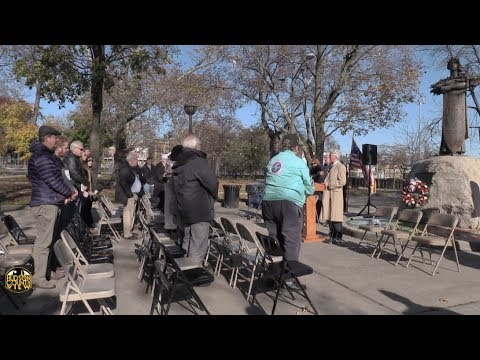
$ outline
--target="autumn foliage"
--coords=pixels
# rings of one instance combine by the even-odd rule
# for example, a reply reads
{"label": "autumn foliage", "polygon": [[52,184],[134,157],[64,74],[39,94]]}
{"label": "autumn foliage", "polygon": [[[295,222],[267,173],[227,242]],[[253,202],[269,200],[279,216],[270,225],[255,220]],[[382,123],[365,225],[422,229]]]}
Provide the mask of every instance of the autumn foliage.
{"label": "autumn foliage", "polygon": [[17,154],[23,159],[27,158],[30,154],[29,147],[31,140],[36,137],[38,128],[30,122],[32,114],[32,106],[24,101],[15,101],[1,97],[0,102],[0,129],[3,129],[0,133],[0,154],[3,154],[8,151],[12,151]]}

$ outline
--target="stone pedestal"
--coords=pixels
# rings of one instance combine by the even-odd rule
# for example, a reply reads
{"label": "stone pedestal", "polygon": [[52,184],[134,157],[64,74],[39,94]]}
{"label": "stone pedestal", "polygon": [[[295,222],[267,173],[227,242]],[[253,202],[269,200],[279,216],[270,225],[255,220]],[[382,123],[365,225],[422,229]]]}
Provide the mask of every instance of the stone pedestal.
{"label": "stone pedestal", "polygon": [[416,208],[426,212],[432,212],[438,209],[441,213],[445,213],[457,215],[459,219],[458,227],[473,229],[480,229],[480,159],[462,155],[455,156],[437,156],[421,161],[414,166],[407,179],[417,177],[429,186],[430,195],[426,206]]}

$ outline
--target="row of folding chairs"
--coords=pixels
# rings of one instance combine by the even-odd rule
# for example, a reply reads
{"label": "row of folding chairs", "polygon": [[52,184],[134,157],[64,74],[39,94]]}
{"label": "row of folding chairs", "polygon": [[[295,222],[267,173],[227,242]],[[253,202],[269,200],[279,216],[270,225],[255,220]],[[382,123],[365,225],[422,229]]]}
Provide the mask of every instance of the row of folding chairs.
{"label": "row of folding chairs", "polygon": [[186,300],[191,310],[194,314],[198,314],[197,309],[208,315],[211,314],[193,287],[207,285],[214,281],[214,276],[202,266],[197,265],[193,263],[190,258],[180,257],[175,257],[164,244],[160,242],[158,256],[154,261],[153,296],[150,314],[151,316],[156,312],[160,315],[168,315],[172,301],[175,299],[175,295],[181,295],[183,290],[183,295],[180,300]]}
{"label": "row of folding chairs", "polygon": [[54,246],[54,251],[56,256],[66,275],[67,280],[60,292],[60,300],[62,303],[60,314],[64,315],[69,312],[68,308],[73,309],[73,305],[78,301],[82,302],[90,314],[96,314],[91,305],[90,301],[95,300],[100,304],[99,313],[109,315],[113,314],[106,300],[116,295],[115,287],[114,268],[112,263],[93,263],[89,262],[67,230],[61,231],[61,240],[57,241]]}
{"label": "row of folding chairs", "polygon": [[[458,216],[451,214],[431,213],[423,229],[419,229],[420,222],[424,214],[422,211],[413,209],[403,209],[394,220],[397,211],[397,207],[379,207],[374,215],[389,220],[384,227],[379,226],[374,224],[370,225],[360,226],[364,233],[357,247],[369,239],[366,236],[367,232],[371,232],[375,234],[375,246],[371,256],[379,258],[384,250],[387,244],[392,244],[397,258],[395,262],[395,267],[404,258],[407,260],[407,268],[418,250],[422,262],[429,261],[433,268],[433,270],[430,275],[435,275],[446,250],[449,247],[453,247],[454,251],[457,269],[460,272],[457,250],[454,236],[454,232],[458,222]],[[432,260],[432,251],[436,248],[441,248],[440,254],[437,260]],[[405,257],[405,253],[410,243],[415,243],[412,252],[408,258]],[[429,255],[428,259],[423,255],[423,250],[427,250]]]}
{"label": "row of folding chairs", "polygon": [[100,233],[102,233],[102,226],[106,224],[114,237],[112,238],[117,242],[119,242],[121,237],[116,227],[123,223],[122,216],[122,212],[123,208],[115,207],[108,197],[101,193],[98,198],[99,200],[97,209],[100,215],[100,219],[98,223],[100,228]]}
{"label": "row of folding chairs", "polygon": [[255,302],[255,298],[258,291],[258,286],[253,286],[266,277],[274,281],[276,293],[272,310],[272,316],[275,312],[276,306],[281,288],[285,286],[294,301],[295,298],[292,291],[287,284],[287,280],[294,280],[298,285],[300,292],[295,291],[308,301],[314,313],[318,313],[305,290],[299,282],[298,277],[313,273],[313,269],[309,266],[298,261],[287,261],[284,256],[285,250],[283,245],[276,239],[260,232],[260,228],[252,222],[239,221],[235,222],[225,217],[212,220],[211,227],[210,245],[204,263],[214,262],[214,273],[218,276],[223,268],[231,271],[229,283],[235,289],[239,277],[248,282],[248,289],[246,295],[247,301]]}

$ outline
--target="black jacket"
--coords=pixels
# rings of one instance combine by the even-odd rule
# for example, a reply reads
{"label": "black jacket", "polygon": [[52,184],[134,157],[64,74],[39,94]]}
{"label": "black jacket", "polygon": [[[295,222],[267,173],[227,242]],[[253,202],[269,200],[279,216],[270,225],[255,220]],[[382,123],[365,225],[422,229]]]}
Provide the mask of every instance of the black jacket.
{"label": "black jacket", "polygon": [[150,184],[154,184],[155,168],[156,167],[152,164],[151,168],[152,169],[148,168],[147,164],[144,164],[142,168],[141,168],[143,176],[145,179],[146,183]]}
{"label": "black jacket", "polygon": [[88,182],[85,171],[80,158],[79,158],[69,151],[68,151],[63,161],[69,172],[71,180],[73,184],[81,195],[81,184],[88,186]]}
{"label": "black jacket", "polygon": [[133,197],[133,193],[131,191],[131,187],[135,180],[135,176],[137,173],[142,184],[141,191],[137,194],[139,198],[144,195],[143,186],[145,182],[141,170],[138,166],[136,167],[132,167],[126,162],[120,166],[118,178],[116,184],[116,195],[115,200],[122,203],[126,205],[129,198]]}
{"label": "black jacket", "polygon": [[201,222],[210,222],[214,217],[214,201],[217,197],[218,187],[218,180],[213,170],[208,163],[206,159],[206,154],[202,151],[190,149],[184,149],[173,166],[173,184],[177,202],[178,208],[184,224],[189,225]]}

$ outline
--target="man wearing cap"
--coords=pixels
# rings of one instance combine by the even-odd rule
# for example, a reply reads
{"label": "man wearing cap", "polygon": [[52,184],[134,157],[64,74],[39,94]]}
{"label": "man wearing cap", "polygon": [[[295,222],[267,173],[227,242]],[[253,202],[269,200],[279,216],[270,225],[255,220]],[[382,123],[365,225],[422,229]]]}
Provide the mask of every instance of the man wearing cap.
{"label": "man wearing cap", "polygon": [[153,191],[154,187],[154,170],[155,168],[152,163],[153,163],[153,158],[152,156],[148,156],[146,162],[141,169],[144,178],[146,182],[144,185],[144,189],[145,195],[149,198],[153,197],[152,196]]}
{"label": "man wearing cap", "polygon": [[46,274],[50,248],[53,238],[55,225],[60,206],[76,199],[78,192],[71,190],[62,177],[62,171],[57,162],[54,152],[57,141],[57,135],[61,135],[59,131],[49,126],[41,126],[38,133],[39,141],[34,140],[30,146],[30,150],[32,155],[28,163],[28,178],[32,184],[32,191],[30,204],[30,208],[36,221],[37,235],[33,248],[34,269],[33,284],[34,288],[50,289],[55,288],[55,280],[64,276],[53,273],[47,282]]}
{"label": "man wearing cap", "polygon": [[[297,134],[286,134],[283,139],[281,151],[270,160],[266,168],[264,194],[262,204],[262,216],[270,236],[274,237],[284,244],[285,250],[285,256],[287,260],[299,260],[299,256],[301,244],[301,233],[303,222],[303,208],[307,195],[313,194],[314,190],[313,181],[310,176],[307,164],[301,157],[302,152]],[[292,288],[296,288],[296,282],[287,283]]]}

